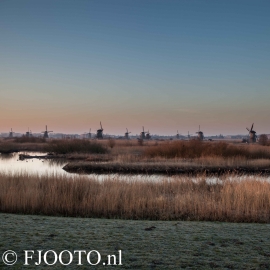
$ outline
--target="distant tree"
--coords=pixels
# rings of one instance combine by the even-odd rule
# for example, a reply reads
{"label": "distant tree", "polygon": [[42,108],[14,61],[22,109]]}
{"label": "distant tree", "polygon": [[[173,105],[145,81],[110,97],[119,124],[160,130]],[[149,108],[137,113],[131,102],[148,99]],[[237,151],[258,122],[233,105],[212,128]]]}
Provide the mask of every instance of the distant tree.
{"label": "distant tree", "polygon": [[260,145],[268,145],[268,136],[266,134],[262,134],[261,136],[260,134],[259,140],[260,141],[258,141]]}

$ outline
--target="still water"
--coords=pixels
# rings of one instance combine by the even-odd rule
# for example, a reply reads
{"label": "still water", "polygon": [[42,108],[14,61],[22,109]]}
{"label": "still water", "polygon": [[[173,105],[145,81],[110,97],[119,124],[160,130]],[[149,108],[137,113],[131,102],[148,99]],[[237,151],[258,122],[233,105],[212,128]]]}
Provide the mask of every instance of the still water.
{"label": "still water", "polygon": [[[16,174],[25,173],[29,175],[39,176],[46,175],[62,175],[66,177],[74,177],[79,175],[75,173],[69,173],[62,169],[68,162],[68,161],[61,159],[42,159],[36,158],[21,160],[19,160],[19,154],[26,154],[32,156],[42,156],[46,155],[45,153],[35,152],[20,152],[6,155],[0,154],[0,172],[4,172],[11,175]],[[169,176],[155,175],[146,176],[148,175],[132,175],[102,174],[89,174],[83,176],[93,179],[103,180],[110,179],[121,179],[129,181],[135,180],[139,180],[158,181],[164,179],[173,179]]]}
{"label": "still water", "polygon": [[63,160],[50,160],[34,158],[32,159],[19,160],[19,154],[25,154],[33,156],[42,156],[46,155],[45,153],[33,152],[20,152],[22,153],[4,154],[0,154],[0,171],[5,172],[11,174],[26,173],[29,175],[50,175],[52,174],[71,175],[62,169],[67,162]]}
{"label": "still water", "polygon": [[[29,175],[37,175],[42,176],[55,175],[55,174],[73,178],[80,175],[73,173],[69,173],[61,169],[69,162],[61,159],[42,159],[36,158],[21,160],[19,160],[19,154],[26,154],[32,156],[42,156],[46,153],[34,152],[20,152],[22,153],[4,154],[0,154],[0,172],[8,173],[9,175],[25,173]],[[132,175],[102,174],[104,175],[96,174],[83,175],[92,179],[104,180],[108,179],[112,180],[113,179],[131,181],[153,181],[172,180],[180,177],[176,175],[174,176],[158,175]],[[230,181],[241,180],[254,179],[254,176],[242,176],[244,177],[234,176],[230,177],[226,176],[226,180],[232,180]],[[206,177],[205,179],[208,183],[212,184],[223,181],[224,177],[216,178],[218,177]],[[256,179],[265,180],[270,181],[270,177],[260,177],[256,176]],[[198,177],[190,177],[195,182],[202,178]]]}

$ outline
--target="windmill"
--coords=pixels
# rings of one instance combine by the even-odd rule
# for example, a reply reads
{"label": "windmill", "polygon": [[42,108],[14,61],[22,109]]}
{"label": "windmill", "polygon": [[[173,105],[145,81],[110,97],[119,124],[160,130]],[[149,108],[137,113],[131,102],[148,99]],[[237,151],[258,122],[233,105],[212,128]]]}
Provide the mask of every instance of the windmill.
{"label": "windmill", "polygon": [[177,129],[176,139],[180,140],[178,139],[180,139],[180,135],[182,136],[182,134],[180,134],[179,133]]}
{"label": "windmill", "polygon": [[146,134],[146,139],[149,140],[151,139],[151,136],[148,129],[148,132]]}
{"label": "windmill", "polygon": [[99,139],[103,139],[103,128],[101,123],[100,121],[100,126],[101,128],[97,130],[96,138]]}
{"label": "windmill", "polygon": [[189,141],[190,139],[193,134],[189,134],[189,130],[188,133],[188,135],[187,136]]}
{"label": "windmill", "polygon": [[84,133],[85,137],[89,139],[91,139],[91,128],[90,128],[88,133]]}
{"label": "windmill", "polygon": [[54,131],[48,131],[47,128],[47,124],[46,126],[46,130],[40,133],[44,133],[43,138],[46,138],[44,139],[49,138],[48,132],[49,133]]}
{"label": "windmill", "polygon": [[140,139],[143,139],[141,140],[145,139],[145,135],[144,128],[143,126],[143,130],[140,134]]}
{"label": "windmill", "polygon": [[25,135],[27,138],[31,137],[32,136],[31,129],[30,132],[28,127],[28,130]]}
{"label": "windmill", "polygon": [[253,123],[250,130],[247,128],[246,128],[249,132],[249,142],[251,143],[255,143],[256,141],[257,136],[256,135],[256,131],[253,130],[254,123]]}
{"label": "windmill", "polygon": [[127,128],[126,127],[125,139],[129,139],[129,133],[132,133],[130,132],[129,132]]}
{"label": "windmill", "polygon": [[[190,139],[193,134],[190,134],[188,130],[188,134],[186,135],[182,135],[186,137],[187,137],[188,140],[190,140]],[[181,135],[180,133],[179,135]]]}
{"label": "windmill", "polygon": [[9,133],[9,138],[13,138],[14,131],[13,133],[12,129],[11,127],[11,131]]}
{"label": "windmill", "polygon": [[202,141],[204,139],[204,135],[202,131],[200,131],[200,124],[199,127],[199,131],[195,133],[199,134],[198,135],[197,139],[198,137],[198,140]]}

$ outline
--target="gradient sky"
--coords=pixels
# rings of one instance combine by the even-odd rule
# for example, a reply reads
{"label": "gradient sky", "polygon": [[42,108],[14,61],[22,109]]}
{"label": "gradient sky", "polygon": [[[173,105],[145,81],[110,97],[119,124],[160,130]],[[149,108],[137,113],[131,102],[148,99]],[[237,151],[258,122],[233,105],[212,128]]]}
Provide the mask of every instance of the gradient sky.
{"label": "gradient sky", "polygon": [[8,132],[12,126],[14,132],[26,132],[28,127],[34,132],[43,131],[46,123],[51,131],[81,133],[99,128],[99,121],[102,121],[105,133],[116,134],[124,134],[126,126],[133,134],[140,133],[142,125],[153,134],[174,135],[178,129],[181,134],[195,133],[200,125],[206,136],[218,134],[245,134],[253,121],[255,129],[258,133],[270,133],[270,1],[226,0],[227,1],[193,0],[174,1],[142,0],[103,1],[69,0],[0,0],[0,132]]}

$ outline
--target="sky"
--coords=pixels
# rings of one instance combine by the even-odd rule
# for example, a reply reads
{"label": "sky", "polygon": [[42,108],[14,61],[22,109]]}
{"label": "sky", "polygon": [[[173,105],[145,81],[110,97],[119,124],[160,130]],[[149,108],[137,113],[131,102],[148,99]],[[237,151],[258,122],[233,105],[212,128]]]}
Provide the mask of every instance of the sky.
{"label": "sky", "polygon": [[97,0],[72,0],[0,0],[0,132],[8,132],[12,127],[15,132],[26,132],[29,128],[34,132],[42,132],[46,125],[55,132],[74,133],[95,132],[101,120],[105,133],[123,135],[127,127],[133,134],[139,134],[143,126],[153,134],[168,135],[176,134],[177,130],[184,135],[189,132],[194,135],[200,125],[205,135],[228,134],[244,134],[254,121],[254,128],[258,134],[270,132],[270,1],[229,0],[223,1],[197,0],[167,1],[153,0]]}

